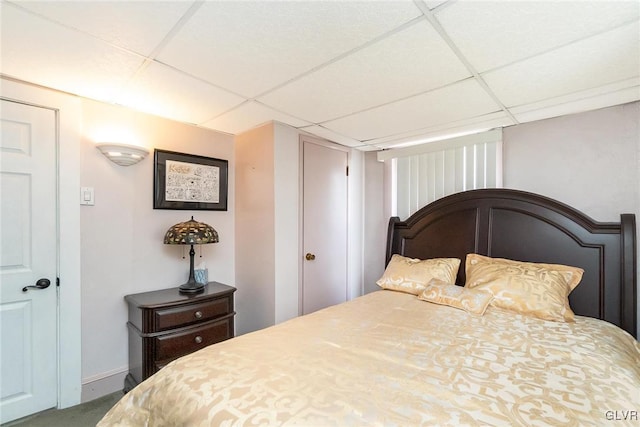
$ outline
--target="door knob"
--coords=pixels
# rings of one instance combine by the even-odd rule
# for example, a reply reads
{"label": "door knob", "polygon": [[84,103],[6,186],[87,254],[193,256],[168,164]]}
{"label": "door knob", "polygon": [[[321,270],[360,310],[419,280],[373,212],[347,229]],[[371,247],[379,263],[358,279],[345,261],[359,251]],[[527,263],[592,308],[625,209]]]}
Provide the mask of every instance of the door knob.
{"label": "door knob", "polygon": [[45,289],[50,286],[50,280],[45,278],[40,278],[42,279],[37,280],[34,287],[33,285],[23,287],[22,292],[26,292],[30,289]]}
{"label": "door knob", "polygon": [[311,261],[311,260],[315,260],[315,255],[311,253],[307,253],[305,256],[306,260]]}

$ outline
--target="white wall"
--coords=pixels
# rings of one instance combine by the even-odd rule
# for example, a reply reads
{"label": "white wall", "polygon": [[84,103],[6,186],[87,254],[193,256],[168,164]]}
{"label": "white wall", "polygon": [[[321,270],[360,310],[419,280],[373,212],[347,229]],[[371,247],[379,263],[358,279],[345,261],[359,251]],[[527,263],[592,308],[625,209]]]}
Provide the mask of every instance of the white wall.
{"label": "white wall", "polygon": [[[539,193],[563,202],[580,210],[598,221],[620,221],[620,213],[636,213],[636,224],[640,226],[640,101],[618,106],[519,125],[504,129],[503,148],[504,186]],[[640,292],[638,298],[638,319],[640,319]],[[640,240],[640,227],[636,227]]]}
{"label": "white wall", "polygon": [[348,200],[348,285],[349,300],[364,294],[364,237],[364,182],[365,178],[364,153],[357,150],[351,150],[349,154]]}
{"label": "white wall", "polygon": [[383,162],[378,161],[376,152],[367,152],[364,156],[364,207],[364,253],[364,270],[363,279],[364,293],[368,293],[379,289],[375,282],[381,277],[385,267],[385,261],[386,241],[389,217],[385,208],[385,200],[383,188],[385,181],[384,176],[385,170]]}
{"label": "white wall", "polygon": [[275,264],[275,323],[279,323],[297,316],[299,312],[300,245],[300,228],[299,224],[300,214],[300,152],[299,131],[289,126],[274,122],[273,126],[274,138],[274,204]]}
{"label": "white wall", "polygon": [[[82,99],[81,186],[93,187],[95,191],[95,206],[81,206],[82,356],[83,400],[87,400],[121,388],[121,380],[128,370],[127,308],[123,298],[127,294],[174,287],[184,283],[188,277],[189,259],[182,259],[182,247],[163,245],[163,238],[167,229],[176,223],[188,220],[192,214],[195,219],[210,224],[219,232],[220,243],[202,246],[203,259],[199,259],[200,247],[196,249],[196,263],[205,261],[209,270],[209,279],[233,285],[235,277],[234,194],[234,153],[232,137],[208,130],[155,117],[114,106]],[[163,149],[229,160],[228,211],[153,210],[153,148]],[[138,164],[126,167],[116,165],[103,156],[94,145],[96,141],[119,129],[129,132],[134,141],[150,149],[151,154]]]}
{"label": "white wall", "polygon": [[636,102],[619,106],[518,125],[503,129],[503,158],[504,186],[539,193],[558,200],[577,208],[598,221],[620,221],[619,214],[625,212],[638,214],[640,181],[638,158],[640,135],[640,103]]}

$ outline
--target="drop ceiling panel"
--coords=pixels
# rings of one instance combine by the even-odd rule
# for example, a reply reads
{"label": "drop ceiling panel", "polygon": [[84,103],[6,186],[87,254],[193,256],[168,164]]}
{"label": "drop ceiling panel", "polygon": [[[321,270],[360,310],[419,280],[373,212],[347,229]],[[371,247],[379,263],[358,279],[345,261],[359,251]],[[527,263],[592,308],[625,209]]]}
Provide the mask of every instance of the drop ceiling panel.
{"label": "drop ceiling panel", "polygon": [[143,62],[142,58],[113,47],[97,39],[89,37],[31,14],[2,2],[2,35],[1,42],[2,60],[0,65],[1,73],[41,85],[99,100],[111,101],[113,97],[132,76]]}
{"label": "drop ceiling panel", "polygon": [[624,104],[640,100],[640,86],[635,86],[626,88],[615,91],[610,91],[597,95],[568,101],[543,108],[527,110],[520,112],[513,112],[516,119],[521,123],[544,119],[593,110]]}
{"label": "drop ceiling panel", "polygon": [[247,97],[254,97],[265,91],[365,43],[420,15],[419,9],[410,1],[390,2],[248,2],[206,2],[158,55],[159,60]]}
{"label": "drop ceiling panel", "polygon": [[295,81],[260,98],[265,103],[281,110],[294,111],[302,118],[316,123],[336,118],[394,101],[451,83],[469,77],[470,73],[426,20],[423,20],[379,42],[373,44],[347,57]]}
{"label": "drop ceiling panel", "polygon": [[430,92],[380,107],[346,117],[324,123],[324,127],[352,138],[364,141],[388,136],[486,114],[500,110],[500,108],[474,79],[467,80]]}
{"label": "drop ceiling panel", "polygon": [[520,60],[638,19],[640,1],[630,1],[460,1],[442,9],[436,16],[449,36],[476,69],[481,72]]}
{"label": "drop ceiling panel", "polygon": [[363,142],[339,134],[335,132],[318,125],[313,126],[305,127],[300,130],[302,130],[334,142],[350,147],[359,147],[363,146]]}
{"label": "drop ceiling panel", "polygon": [[630,89],[637,92],[637,99],[640,99],[640,76],[620,81],[610,84],[582,91],[574,92],[564,95],[545,99],[541,101],[510,108],[509,111],[515,115],[532,111],[545,110],[560,105],[577,102],[588,99],[604,99],[610,94],[618,93],[622,91],[626,91]]}
{"label": "drop ceiling panel", "polygon": [[295,127],[308,126],[310,123],[271,109],[257,102],[248,102],[212,120],[202,124],[203,127],[214,129],[233,134],[241,133],[254,127],[273,120],[281,122]]}
{"label": "drop ceiling panel", "polygon": [[164,117],[170,117],[176,120],[196,124],[210,119],[243,102],[243,98],[218,88],[160,64],[152,63],[142,71],[121,94],[116,101],[121,104],[144,112]]}
{"label": "drop ceiling panel", "polygon": [[447,2],[449,0],[422,0],[425,5],[430,9],[434,9],[439,6]]}
{"label": "drop ceiling panel", "polygon": [[23,1],[18,4],[26,9],[63,24],[99,38],[120,47],[126,48],[143,55],[149,55],[193,3],[185,1],[121,1],[116,4],[112,1],[93,1],[89,2],[75,1]]}
{"label": "drop ceiling panel", "polygon": [[640,55],[630,55],[629,52],[640,52],[640,29],[637,22],[619,28],[529,59],[482,75],[485,81],[503,103],[509,107],[530,103],[553,97],[593,88],[628,79],[640,75]]}
{"label": "drop ceiling panel", "polygon": [[390,137],[373,139],[366,142],[382,148],[401,147],[425,143],[437,140],[453,138],[469,134],[473,134],[489,130],[494,128],[508,126],[515,124],[511,118],[509,118],[505,112],[501,111],[447,123],[436,126],[429,127],[407,133],[397,134]]}
{"label": "drop ceiling panel", "polygon": [[378,147],[374,145],[368,144],[367,145],[363,145],[356,148],[360,151],[366,152],[373,151],[380,151],[382,147]]}
{"label": "drop ceiling panel", "polygon": [[[240,133],[273,119],[358,149],[406,144],[417,139],[470,131],[482,126],[514,124],[513,117],[522,122],[640,100],[640,34],[639,1],[471,1],[449,0],[353,1],[121,1],[9,2],[0,0],[1,74],[101,101],[123,103],[139,110],[229,133]],[[429,25],[430,9],[452,42],[446,45]],[[479,72],[487,86],[477,83],[452,51],[460,52],[471,67]],[[482,90],[489,87],[492,97]]]}

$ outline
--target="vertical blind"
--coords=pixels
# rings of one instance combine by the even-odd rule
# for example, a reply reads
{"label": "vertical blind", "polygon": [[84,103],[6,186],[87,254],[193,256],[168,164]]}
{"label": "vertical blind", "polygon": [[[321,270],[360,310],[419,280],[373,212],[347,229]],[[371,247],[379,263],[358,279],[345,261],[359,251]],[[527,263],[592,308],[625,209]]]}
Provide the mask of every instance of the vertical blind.
{"label": "vertical blind", "polygon": [[401,149],[385,151],[379,160],[392,160],[392,173],[395,178],[393,184],[395,192],[395,210],[393,214],[398,216],[403,220],[427,204],[437,199],[457,192],[474,189],[502,187],[502,130],[493,131]]}

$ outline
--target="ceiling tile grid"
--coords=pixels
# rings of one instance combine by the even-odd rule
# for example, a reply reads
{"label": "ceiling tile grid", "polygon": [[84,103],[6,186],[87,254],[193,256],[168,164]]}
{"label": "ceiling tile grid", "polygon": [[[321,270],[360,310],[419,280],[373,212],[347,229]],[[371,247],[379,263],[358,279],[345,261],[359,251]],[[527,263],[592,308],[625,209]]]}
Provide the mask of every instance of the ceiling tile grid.
{"label": "ceiling tile grid", "polygon": [[[510,108],[509,111],[517,117],[520,114],[531,111],[542,110],[546,110],[556,106],[592,99],[606,97],[615,94],[628,91],[633,94],[635,93],[640,99],[640,76],[601,86],[585,90],[545,99],[541,101],[527,104]],[[631,100],[619,103],[631,102]],[[617,105],[615,103],[609,105]]]}
{"label": "ceiling tile grid", "polygon": [[232,134],[237,134],[253,128],[270,121],[278,121],[289,125],[298,128],[311,125],[311,123],[305,121],[281,112],[274,110],[255,101],[248,101],[228,112],[212,120],[202,123],[201,126],[220,131]]}
{"label": "ceiling tile grid", "polygon": [[413,25],[363,49],[263,96],[258,99],[281,110],[296,111],[299,116],[315,123],[319,123],[388,103],[452,83],[470,76],[468,71],[442,39],[426,21],[422,20]]}
{"label": "ceiling tile grid", "polygon": [[360,149],[367,148],[371,146],[371,144],[363,144],[361,141],[351,138],[345,136],[318,125],[311,125],[313,126],[302,127],[301,130],[337,143],[344,145],[344,146],[360,148]]}
{"label": "ceiling tile grid", "polygon": [[103,101],[111,101],[114,94],[118,92],[144,62],[144,58],[109,45],[93,37],[83,36],[68,28],[31,14],[10,4],[1,3],[1,50],[0,73],[37,84]]}
{"label": "ceiling tile grid", "polygon": [[142,70],[136,76],[114,100],[116,103],[163,117],[171,117],[176,120],[188,123],[198,124],[217,116],[230,109],[244,102],[244,98],[187,75],[164,65],[156,63],[151,63]]}
{"label": "ceiling tile grid", "polygon": [[25,9],[118,46],[146,56],[150,54],[176,24],[180,18],[191,6],[191,2],[185,1],[121,1],[117,3],[113,1],[23,1],[18,4]]}
{"label": "ceiling tile grid", "polygon": [[383,149],[388,148],[400,147],[417,144],[425,143],[437,140],[456,137],[474,133],[483,132],[495,128],[509,126],[515,123],[504,111],[497,111],[495,112],[429,127],[387,137],[368,140],[366,144],[371,144]]}
{"label": "ceiling tile grid", "polygon": [[121,104],[148,113],[236,135],[273,119],[310,133],[361,150],[388,148],[496,126],[504,126],[640,100],[640,4],[637,0],[529,1],[412,0],[314,1],[95,1],[73,0],[63,2],[0,0],[0,74],[97,100]]}
{"label": "ceiling tile grid", "polygon": [[482,72],[552,50],[570,43],[614,28],[637,19],[640,2],[634,1],[507,1],[495,0],[493,1],[459,1],[437,13],[436,17],[454,43],[474,66],[478,72]]}
{"label": "ceiling tile grid", "polygon": [[[602,87],[593,90],[589,90],[567,96],[555,98],[552,100],[546,100],[540,103],[514,108],[510,110],[515,118],[521,123],[550,118],[574,113],[577,111],[588,111],[618,105],[629,103],[640,99],[640,78],[632,79],[634,84],[630,85],[629,80],[606,86],[606,89]],[[544,107],[539,107],[540,104],[544,104]]]}
{"label": "ceiling tile grid", "polygon": [[363,141],[384,137],[422,128],[426,122],[436,125],[482,115],[501,109],[473,78],[449,86],[379,107],[363,112],[324,123],[324,127],[347,136]]}
{"label": "ceiling tile grid", "polygon": [[159,60],[247,97],[252,98],[281,84],[369,41],[420,15],[419,9],[410,1],[380,2],[299,1],[295,2],[249,1],[231,1],[227,2],[206,2],[158,55]]}
{"label": "ceiling tile grid", "polygon": [[506,106],[511,107],[538,101],[557,96],[601,86],[640,75],[640,55],[629,55],[629,52],[639,51],[640,26],[637,21],[615,29],[527,59],[482,75],[484,80]]}

